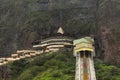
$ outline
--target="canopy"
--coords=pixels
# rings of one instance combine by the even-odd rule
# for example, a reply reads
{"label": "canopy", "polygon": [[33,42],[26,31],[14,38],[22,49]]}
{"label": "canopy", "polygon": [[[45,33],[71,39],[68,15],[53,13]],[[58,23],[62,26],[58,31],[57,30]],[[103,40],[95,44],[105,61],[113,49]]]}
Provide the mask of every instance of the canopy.
{"label": "canopy", "polygon": [[74,47],[75,45],[74,50],[76,52],[83,51],[87,50],[93,52],[94,51],[94,47],[93,46],[94,40],[90,37],[83,37],[85,38],[78,39],[73,41]]}
{"label": "canopy", "polygon": [[76,45],[80,43],[87,43],[91,44],[95,42],[94,41],[91,37],[85,37],[83,38],[74,40],[73,43],[75,45]]}

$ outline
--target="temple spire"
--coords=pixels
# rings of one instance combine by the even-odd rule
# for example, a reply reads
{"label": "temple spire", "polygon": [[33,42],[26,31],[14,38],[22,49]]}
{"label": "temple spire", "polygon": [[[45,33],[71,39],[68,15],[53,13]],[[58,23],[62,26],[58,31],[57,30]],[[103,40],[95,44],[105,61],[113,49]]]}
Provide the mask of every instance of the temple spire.
{"label": "temple spire", "polygon": [[64,34],[64,29],[63,31],[62,27],[58,27],[60,28],[58,29],[57,33]]}

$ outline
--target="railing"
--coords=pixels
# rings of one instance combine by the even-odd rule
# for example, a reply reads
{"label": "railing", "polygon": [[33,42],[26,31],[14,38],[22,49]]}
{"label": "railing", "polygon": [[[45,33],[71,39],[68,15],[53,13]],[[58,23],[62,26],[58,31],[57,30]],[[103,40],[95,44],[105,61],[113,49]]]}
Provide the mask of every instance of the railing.
{"label": "railing", "polygon": [[68,42],[60,41],[62,42],[53,42],[47,43],[36,45],[33,46],[34,48],[39,47],[48,46],[61,45],[72,45],[72,43]]}
{"label": "railing", "polygon": [[53,42],[54,40],[54,42],[61,41],[65,41],[65,42],[69,41],[73,42],[72,41],[71,39],[59,39],[55,38],[57,39],[53,38],[55,39],[49,39],[41,42],[42,44],[45,43]]}

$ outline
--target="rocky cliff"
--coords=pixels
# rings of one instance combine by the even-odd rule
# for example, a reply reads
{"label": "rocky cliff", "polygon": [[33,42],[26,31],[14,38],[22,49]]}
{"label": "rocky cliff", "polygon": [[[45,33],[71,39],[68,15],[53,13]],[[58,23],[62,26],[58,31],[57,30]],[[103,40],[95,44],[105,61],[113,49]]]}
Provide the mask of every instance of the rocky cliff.
{"label": "rocky cliff", "polygon": [[[55,34],[58,27],[61,26],[64,28],[65,32],[71,35],[79,37],[85,35],[87,35],[91,33],[94,33],[95,24],[94,20],[95,4],[94,0],[85,1],[83,0],[65,0],[67,1],[59,0],[16,0],[0,0],[0,24],[0,47],[1,47],[0,50],[1,55],[5,55],[4,56],[14,52],[18,49],[31,49],[32,47],[31,43],[35,40],[44,38],[52,35]],[[87,28],[82,28],[85,26]]]}
{"label": "rocky cliff", "polygon": [[107,62],[114,63],[112,64],[117,64],[119,67],[120,65],[119,66],[120,60],[120,39],[119,41],[120,37],[120,24],[119,26],[120,20],[120,1],[118,0],[107,0],[103,1],[100,1],[99,12],[99,33],[101,40],[102,45],[101,45],[103,49],[103,53],[102,51],[104,57],[104,61]]}
{"label": "rocky cliff", "polygon": [[119,27],[120,29],[119,22],[120,7],[119,5],[120,1],[118,0],[68,0],[0,0],[0,51],[0,55],[3,56],[7,56],[14,52],[18,49],[29,49],[33,48],[31,43],[36,40],[51,36],[55,34],[58,27],[62,26],[66,33],[70,35],[78,38],[82,36],[96,35],[97,37],[97,44],[99,43],[97,50],[101,50],[98,52],[102,58],[103,59],[107,62],[115,61],[115,64],[119,65],[120,57],[119,53],[120,51],[119,40],[120,36],[119,34],[120,32]]}

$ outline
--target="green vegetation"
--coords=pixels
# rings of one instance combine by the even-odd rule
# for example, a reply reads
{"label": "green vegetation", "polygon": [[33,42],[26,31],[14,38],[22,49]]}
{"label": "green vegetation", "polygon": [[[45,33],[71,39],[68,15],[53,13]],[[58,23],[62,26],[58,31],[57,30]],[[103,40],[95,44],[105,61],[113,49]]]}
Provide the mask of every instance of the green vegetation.
{"label": "green vegetation", "polygon": [[[111,33],[107,34],[106,41],[108,42],[107,49],[105,47],[104,52],[109,52],[107,53],[101,53],[104,54],[100,57],[107,59],[105,58],[107,57],[109,63],[111,63],[119,66],[120,64],[120,54],[119,56],[120,50],[119,52],[120,44],[120,25],[119,27],[120,19],[120,0],[96,0],[96,1],[100,1],[98,11],[97,13],[98,17],[98,21],[95,21],[95,18],[89,19],[90,18],[85,19],[83,18],[87,15],[94,16],[95,12],[94,8],[85,9],[83,8],[54,9],[48,10],[50,6],[47,6],[44,11],[44,7],[38,2],[41,0],[0,0],[0,52],[0,56],[7,56],[11,54],[11,53],[15,53],[16,50],[23,49],[31,49],[32,47],[31,43],[36,40],[38,40],[42,38],[48,37],[55,34],[58,27],[62,25],[62,26],[66,33],[70,34],[74,37],[79,37],[93,34],[97,35],[95,34],[96,24],[97,23],[98,23],[98,27],[106,27],[106,29],[110,28],[111,32]],[[75,66],[75,59],[72,54],[73,53],[69,53],[63,52],[64,53],[43,54],[40,56],[32,60],[30,59],[25,59],[11,63],[9,66],[11,70],[9,71],[11,76],[10,76],[8,80],[74,80]],[[117,67],[112,65],[107,65],[101,61],[99,60],[95,60],[95,65],[97,77],[98,80],[120,80],[120,68]],[[72,0],[72,3],[76,3],[77,0]],[[100,39],[105,36],[100,35]],[[97,48],[98,51],[102,46]],[[101,43],[105,46],[106,43]],[[64,0],[65,2],[70,0]],[[94,0],[90,0],[94,2],[96,2]],[[101,33],[100,30],[96,30]],[[105,54],[108,56],[103,56]],[[61,4],[64,5],[64,2]],[[61,6],[62,8],[65,6]]]}
{"label": "green vegetation", "polygon": [[95,60],[95,66],[97,78],[97,80],[120,80],[120,68],[117,67],[112,65],[103,63],[101,60]]}
{"label": "green vegetation", "polygon": [[24,60],[16,61],[10,64],[10,66],[12,74],[9,80],[74,80],[75,68],[75,59],[72,54],[73,53],[65,52],[60,52],[58,53],[54,53],[50,54],[52,53],[43,54],[40,56],[33,59],[35,60],[28,59]]}
{"label": "green vegetation", "polygon": [[[24,59],[19,61],[15,61],[15,62],[9,64],[9,68],[11,69],[11,74],[9,79],[6,80],[74,80],[75,78],[75,58],[71,52],[59,51],[61,52],[51,53],[45,53],[40,56],[36,57],[33,59]],[[97,80],[120,80],[120,68],[119,68],[115,66],[103,63],[101,60],[97,59],[95,59],[95,66],[97,78]]]}

